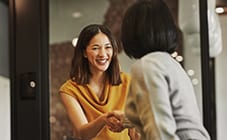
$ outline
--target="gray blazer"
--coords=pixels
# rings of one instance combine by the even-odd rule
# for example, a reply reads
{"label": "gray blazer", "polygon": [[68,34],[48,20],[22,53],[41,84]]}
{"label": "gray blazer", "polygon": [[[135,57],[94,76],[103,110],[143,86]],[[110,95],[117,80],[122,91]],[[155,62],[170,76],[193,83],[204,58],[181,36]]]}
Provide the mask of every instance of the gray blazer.
{"label": "gray blazer", "polygon": [[196,140],[210,140],[209,134],[207,132],[202,123],[201,116],[197,103],[193,87],[191,81],[186,73],[180,64],[172,58],[170,54],[162,52],[155,52],[149,54],[138,60],[132,65],[131,72],[132,77],[131,84],[125,111],[126,115],[129,119],[137,128],[140,132],[143,140],[154,140],[158,139],[165,140],[187,140],[191,139]]}

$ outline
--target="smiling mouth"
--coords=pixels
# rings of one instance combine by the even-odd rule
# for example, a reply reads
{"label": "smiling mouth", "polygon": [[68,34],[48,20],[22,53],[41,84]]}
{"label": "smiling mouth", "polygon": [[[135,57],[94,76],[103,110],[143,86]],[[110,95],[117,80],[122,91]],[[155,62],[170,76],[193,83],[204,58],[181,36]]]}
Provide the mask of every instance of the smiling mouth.
{"label": "smiling mouth", "polygon": [[103,65],[107,63],[108,61],[107,57],[106,59],[96,59],[96,62],[99,64]]}

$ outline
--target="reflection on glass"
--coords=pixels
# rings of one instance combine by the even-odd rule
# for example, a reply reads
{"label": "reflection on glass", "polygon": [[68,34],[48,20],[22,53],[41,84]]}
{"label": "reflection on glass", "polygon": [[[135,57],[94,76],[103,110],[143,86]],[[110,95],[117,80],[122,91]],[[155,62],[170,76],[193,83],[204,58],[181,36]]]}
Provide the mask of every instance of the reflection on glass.
{"label": "reflection on glass", "polygon": [[200,52],[200,39],[199,18],[199,5],[198,1],[179,1],[179,9],[178,13],[179,19],[179,26],[183,34],[183,46],[184,62],[183,60],[185,70],[191,72],[195,73],[189,77],[191,78],[196,94],[197,100],[199,104],[200,110],[202,113],[202,96],[201,69],[201,64],[200,57],[201,59]]}
{"label": "reflection on glass", "polygon": [[73,47],[73,43],[75,43],[81,29],[88,24],[93,23],[102,23],[105,17],[104,16],[106,11],[108,7],[108,1],[104,0],[95,1],[83,0],[50,0],[50,61],[50,81],[51,79],[50,86],[51,90],[50,95],[50,112],[51,140],[63,140],[64,136],[72,136],[72,126],[70,122],[63,106],[58,95],[58,91],[60,86],[65,80],[69,78],[69,71],[74,48]]}
{"label": "reflection on glass", "polygon": [[[51,139],[56,140],[62,140],[64,135],[70,136],[72,133],[72,127],[69,121],[64,108],[62,105],[58,95],[58,91],[59,87],[68,77],[73,51],[73,43],[75,43],[80,30],[86,25],[92,23],[104,23],[110,26],[117,37],[119,34],[115,28],[119,28],[119,24],[121,17],[117,17],[116,15],[120,15],[123,10],[119,12],[117,8],[124,9],[131,3],[136,0],[128,0],[127,2],[120,0],[101,0],[97,1],[81,0],[50,0],[50,64],[50,86],[51,90],[50,95],[50,117],[51,135]],[[181,29],[183,37],[183,45],[180,52],[173,55],[179,62],[183,64],[186,71],[189,70],[190,77],[195,89],[198,102],[201,110],[202,110],[201,72],[200,49],[200,35],[198,25],[199,27],[199,10],[198,3],[193,3],[194,1],[178,1],[179,8],[173,7],[178,10],[178,23]],[[132,61],[121,52],[119,56],[122,70],[128,72]],[[171,5],[170,0],[165,1]]]}

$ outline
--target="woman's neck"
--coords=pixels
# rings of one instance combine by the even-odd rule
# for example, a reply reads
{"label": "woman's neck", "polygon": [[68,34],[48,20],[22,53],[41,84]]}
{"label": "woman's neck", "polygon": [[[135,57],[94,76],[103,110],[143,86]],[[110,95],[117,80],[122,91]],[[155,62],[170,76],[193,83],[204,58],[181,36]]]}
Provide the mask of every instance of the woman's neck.
{"label": "woman's neck", "polygon": [[101,72],[97,73],[93,73],[89,82],[90,85],[90,83],[103,84],[104,80],[105,82],[106,77],[106,73],[104,72]]}
{"label": "woman's neck", "polygon": [[104,89],[106,82],[107,78],[105,73],[96,73],[98,74],[93,74],[93,75],[90,80],[89,83],[89,84],[92,89],[100,99],[102,96],[103,91],[104,93]]}

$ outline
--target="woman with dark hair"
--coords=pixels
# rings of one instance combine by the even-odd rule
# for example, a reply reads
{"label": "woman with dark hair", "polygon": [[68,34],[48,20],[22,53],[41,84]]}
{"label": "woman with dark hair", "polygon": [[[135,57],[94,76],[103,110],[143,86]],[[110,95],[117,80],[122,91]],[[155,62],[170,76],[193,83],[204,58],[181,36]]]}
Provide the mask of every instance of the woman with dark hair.
{"label": "woman with dark hair", "polygon": [[167,140],[209,140],[210,138],[202,123],[201,116],[196,100],[195,93],[191,81],[182,67],[171,55],[179,45],[180,40],[178,28],[175,24],[171,13],[163,0],[140,0],[133,4],[126,12],[123,20],[121,36],[124,50],[129,57],[137,59],[131,68],[131,84],[125,111],[127,117],[137,128],[141,134],[141,139],[150,140],[156,139]]}
{"label": "woman with dark hair", "polygon": [[108,28],[103,25],[92,24],[85,27],[80,33],[77,44],[75,48],[70,75],[70,79],[68,80],[61,86],[60,91],[61,98],[70,119],[74,127],[74,137],[78,139],[89,140],[87,139],[98,140],[129,140],[131,135],[132,134],[136,134],[134,129],[130,129],[128,135],[128,131],[124,129],[122,119],[125,102],[129,88],[130,78],[127,74],[120,71],[117,55],[118,51],[118,46],[113,36]]}

